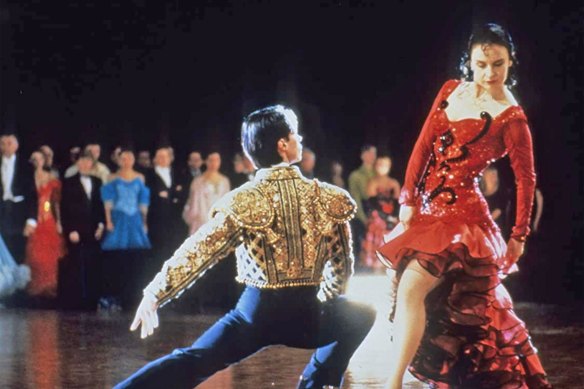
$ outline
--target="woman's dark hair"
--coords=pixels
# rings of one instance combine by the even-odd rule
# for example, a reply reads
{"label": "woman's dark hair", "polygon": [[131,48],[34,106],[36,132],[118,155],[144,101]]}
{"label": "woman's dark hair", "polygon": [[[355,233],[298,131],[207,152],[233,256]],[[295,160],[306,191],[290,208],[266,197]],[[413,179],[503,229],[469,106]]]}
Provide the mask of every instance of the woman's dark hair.
{"label": "woman's dark hair", "polygon": [[283,162],[277,151],[277,144],[280,139],[288,139],[289,133],[297,131],[298,125],[298,121],[295,113],[289,108],[279,105],[264,108],[253,112],[244,118],[241,131],[242,146],[245,153],[254,163],[258,168],[271,166]]}
{"label": "woman's dark hair", "polygon": [[120,148],[119,156],[120,155],[124,153],[133,153],[131,154],[135,155],[135,152],[133,148],[129,146],[124,146]]}
{"label": "woman's dark hair", "polygon": [[495,44],[503,46],[508,50],[509,56],[514,65],[509,68],[509,72],[506,83],[510,88],[517,84],[517,74],[516,69],[518,62],[516,55],[516,48],[509,33],[500,25],[493,23],[487,23],[475,28],[470,36],[467,47],[462,56],[459,67],[463,79],[471,82],[473,75],[470,65],[470,56],[472,49],[475,45],[484,45]]}

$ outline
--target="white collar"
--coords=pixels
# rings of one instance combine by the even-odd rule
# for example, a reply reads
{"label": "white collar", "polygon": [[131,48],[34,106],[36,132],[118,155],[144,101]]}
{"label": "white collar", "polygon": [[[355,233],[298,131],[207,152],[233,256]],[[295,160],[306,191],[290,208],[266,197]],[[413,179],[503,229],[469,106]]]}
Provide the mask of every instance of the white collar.
{"label": "white collar", "polygon": [[167,167],[155,166],[155,168],[154,168],[156,172],[170,172],[170,167]]}
{"label": "white collar", "polygon": [[13,156],[9,156],[11,157],[2,156],[2,161],[4,161],[8,163],[14,163],[16,159],[16,154],[11,155]]}

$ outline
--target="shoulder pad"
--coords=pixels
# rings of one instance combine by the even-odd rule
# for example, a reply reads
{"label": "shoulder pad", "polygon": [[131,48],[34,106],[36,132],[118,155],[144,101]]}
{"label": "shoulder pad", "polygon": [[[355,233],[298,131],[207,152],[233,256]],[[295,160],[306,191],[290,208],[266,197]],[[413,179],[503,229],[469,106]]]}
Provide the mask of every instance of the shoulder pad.
{"label": "shoulder pad", "polygon": [[241,227],[258,230],[266,228],[272,224],[275,216],[274,211],[265,195],[258,189],[248,184],[246,184],[228,193],[219,200],[213,207],[211,214],[213,217],[217,212],[222,212],[230,216]]}
{"label": "shoulder pad", "polygon": [[317,193],[320,204],[327,215],[338,223],[343,223],[349,221],[354,217],[357,210],[356,204],[347,191],[336,186],[316,180]]}

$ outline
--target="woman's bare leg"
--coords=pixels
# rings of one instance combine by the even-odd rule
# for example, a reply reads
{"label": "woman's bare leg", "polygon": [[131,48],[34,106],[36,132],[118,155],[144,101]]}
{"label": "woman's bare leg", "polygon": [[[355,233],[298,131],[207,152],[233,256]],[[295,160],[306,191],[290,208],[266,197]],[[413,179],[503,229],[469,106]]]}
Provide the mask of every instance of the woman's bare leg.
{"label": "woman's bare leg", "polygon": [[438,284],[439,280],[423,268],[417,260],[411,260],[402,275],[398,286],[395,319],[393,325],[394,338],[390,353],[390,372],[387,389],[402,389],[403,374],[411,362],[417,350],[423,335],[426,322],[425,299],[429,292]]}

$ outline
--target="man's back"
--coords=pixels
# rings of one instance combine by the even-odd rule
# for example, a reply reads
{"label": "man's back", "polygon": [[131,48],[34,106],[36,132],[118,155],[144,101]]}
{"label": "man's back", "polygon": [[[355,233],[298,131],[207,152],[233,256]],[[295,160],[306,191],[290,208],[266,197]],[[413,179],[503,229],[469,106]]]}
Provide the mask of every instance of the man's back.
{"label": "man's back", "polygon": [[237,248],[238,281],[250,286],[273,289],[306,285],[321,285],[319,297],[326,300],[343,292],[347,279],[352,274],[353,258],[351,253],[350,230],[347,223],[354,216],[355,204],[345,191],[332,185],[304,178],[296,167],[285,166],[259,170],[254,180],[227,194],[215,204],[211,213],[211,221],[189,238],[165,265],[163,269],[147,289],[164,302],[178,294],[186,285],[190,285],[210,267],[233,250]]}
{"label": "man's back", "polygon": [[259,170],[254,181],[246,184],[223,199],[214,207],[214,212],[223,212],[230,215],[245,229],[243,244],[237,248],[238,266],[238,281],[246,284],[260,287],[277,288],[295,285],[319,285],[322,278],[322,274],[326,261],[332,258],[338,258],[347,268],[342,270],[346,275],[351,274],[349,252],[344,252],[348,234],[343,228],[343,224],[353,217],[355,208],[354,203],[346,192],[336,187],[303,177],[297,167],[277,167]]}

